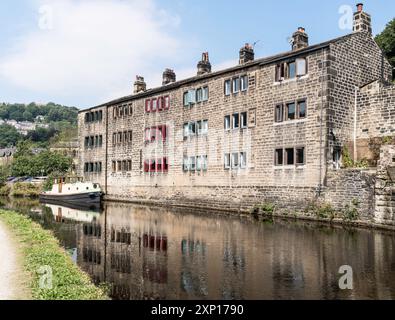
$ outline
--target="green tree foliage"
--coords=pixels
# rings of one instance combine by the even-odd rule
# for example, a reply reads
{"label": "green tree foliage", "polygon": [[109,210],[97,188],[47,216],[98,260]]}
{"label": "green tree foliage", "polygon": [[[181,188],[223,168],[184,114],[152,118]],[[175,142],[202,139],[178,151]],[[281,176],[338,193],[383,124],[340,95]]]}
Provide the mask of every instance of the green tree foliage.
{"label": "green tree foliage", "polygon": [[55,128],[51,127],[52,128],[40,128],[40,127],[35,130],[28,133],[27,138],[33,142],[47,142],[55,136],[58,132]]}
{"label": "green tree foliage", "polygon": [[37,154],[34,154],[31,148],[31,144],[28,142],[23,142],[18,145],[18,149],[14,157],[14,160],[12,166],[12,175],[17,176],[45,176],[49,175],[54,172],[59,172],[66,173],[70,168],[72,164],[72,159],[55,152],[53,152],[46,150]]}
{"label": "green tree foliage", "polygon": [[23,104],[12,104],[0,103],[0,119],[9,120],[23,121],[27,121],[31,122],[35,120],[37,116],[41,116],[45,118],[44,122],[49,123],[65,121],[72,124],[77,125],[78,109],[74,107],[68,107],[60,105],[51,102],[45,105],[38,105],[34,103],[31,103],[27,105]]}
{"label": "green tree foliage", "polygon": [[[393,20],[389,22],[383,32],[376,36],[375,40],[381,48],[385,54],[392,66],[395,67],[395,17]],[[394,77],[394,73],[393,71],[393,75]]]}
{"label": "green tree foliage", "polygon": [[0,124],[0,148],[4,148],[12,146],[15,146],[22,138],[22,137],[14,127],[10,125],[6,124],[2,124],[1,126]]}

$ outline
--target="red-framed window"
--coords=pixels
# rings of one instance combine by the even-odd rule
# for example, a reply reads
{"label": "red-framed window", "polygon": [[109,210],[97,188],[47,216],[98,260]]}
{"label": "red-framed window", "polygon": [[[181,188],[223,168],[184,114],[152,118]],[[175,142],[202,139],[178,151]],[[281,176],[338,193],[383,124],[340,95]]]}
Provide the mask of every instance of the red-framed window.
{"label": "red-framed window", "polygon": [[150,164],[148,160],[147,159],[144,163],[144,172],[147,173],[150,171]]}
{"label": "red-framed window", "polygon": [[150,128],[146,128],[145,131],[145,142],[150,142],[151,140]]}
{"label": "red-framed window", "polygon": [[163,168],[163,160],[161,159],[157,159],[156,162],[156,172],[162,172]]}
{"label": "red-framed window", "polygon": [[163,111],[164,107],[164,99],[163,97],[159,97],[157,100],[157,110],[160,111],[158,112]]}
{"label": "red-framed window", "polygon": [[165,157],[163,159],[163,172],[168,172],[169,167],[168,163],[168,159],[169,158]]}
{"label": "red-framed window", "polygon": [[146,113],[150,113],[151,109],[151,100],[149,99],[148,98],[145,102],[145,111]]}
{"label": "red-framed window", "polygon": [[159,100],[155,98],[151,100],[151,112],[157,112],[157,101]]}
{"label": "red-framed window", "polygon": [[156,140],[157,133],[157,129],[156,127],[152,127],[150,130],[150,141],[153,142]]}
{"label": "red-framed window", "polygon": [[170,108],[170,98],[169,96],[165,96],[163,99],[164,106],[164,110],[169,110]]}
{"label": "red-framed window", "polygon": [[156,160],[151,160],[150,163],[150,172],[156,172]]}

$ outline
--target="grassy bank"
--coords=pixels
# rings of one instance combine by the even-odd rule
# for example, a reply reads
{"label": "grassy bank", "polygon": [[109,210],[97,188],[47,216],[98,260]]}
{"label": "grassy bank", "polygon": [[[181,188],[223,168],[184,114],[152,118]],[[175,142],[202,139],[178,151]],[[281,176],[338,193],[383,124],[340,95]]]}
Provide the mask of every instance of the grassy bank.
{"label": "grassy bank", "polygon": [[43,189],[42,185],[38,185],[29,183],[17,183],[13,185],[4,185],[0,187],[0,196],[10,196],[20,198],[38,198]]}
{"label": "grassy bank", "polygon": [[[33,299],[40,300],[101,300],[108,299],[103,289],[95,287],[88,276],[78,268],[64,250],[60,247],[59,243],[54,236],[50,232],[45,230],[39,225],[28,218],[11,211],[0,210],[0,218],[11,230],[22,245],[22,251],[24,262],[24,267],[31,275],[31,287]],[[44,273],[48,275],[48,270],[52,270],[52,288],[49,289],[48,282],[43,282],[47,287],[41,288],[40,281],[42,282]]]}

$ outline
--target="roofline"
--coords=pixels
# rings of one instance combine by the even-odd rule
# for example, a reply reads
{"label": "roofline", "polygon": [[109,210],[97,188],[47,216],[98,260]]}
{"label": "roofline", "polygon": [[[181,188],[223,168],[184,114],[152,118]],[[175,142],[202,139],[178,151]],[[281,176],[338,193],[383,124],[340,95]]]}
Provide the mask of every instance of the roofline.
{"label": "roofline", "polygon": [[264,66],[286,59],[292,58],[297,56],[327,48],[332,44],[339,41],[355,35],[354,33],[343,36],[295,51],[289,51],[268,57],[255,60],[242,65],[239,65],[207,74],[192,77],[166,85],[150,89],[140,93],[126,96],[89,108],[78,111],[80,113],[100,108],[143,98],[156,94],[164,92],[184,86],[184,85],[207,79],[213,78],[220,75],[233,72],[239,70],[250,68],[256,66]]}

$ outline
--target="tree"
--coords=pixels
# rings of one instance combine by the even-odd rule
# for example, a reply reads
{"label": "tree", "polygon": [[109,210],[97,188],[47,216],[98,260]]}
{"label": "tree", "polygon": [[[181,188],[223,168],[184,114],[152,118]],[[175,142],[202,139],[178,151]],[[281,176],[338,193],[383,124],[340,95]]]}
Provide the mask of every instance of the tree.
{"label": "tree", "polygon": [[[381,48],[386,56],[393,67],[395,67],[395,18],[387,24],[386,27],[383,32],[378,35],[377,35],[375,39],[377,43]],[[393,70],[393,78],[395,78],[395,75]]]}
{"label": "tree", "polygon": [[7,124],[3,124],[1,125],[0,126],[0,147],[3,148],[9,147],[11,146],[15,146],[22,138],[21,134],[12,126]]}

